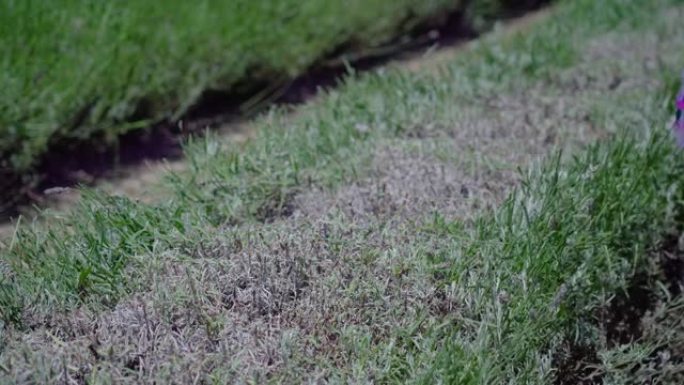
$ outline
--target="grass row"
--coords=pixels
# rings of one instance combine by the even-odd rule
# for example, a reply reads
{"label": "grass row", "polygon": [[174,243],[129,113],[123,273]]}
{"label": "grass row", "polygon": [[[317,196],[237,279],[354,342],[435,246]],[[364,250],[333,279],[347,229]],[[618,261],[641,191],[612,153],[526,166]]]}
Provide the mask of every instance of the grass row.
{"label": "grass row", "polygon": [[322,58],[337,51],[361,51],[375,47],[408,32],[418,24],[437,20],[439,16],[460,8],[472,23],[479,25],[511,5],[504,1],[473,1],[433,0],[421,2],[376,0],[370,1],[245,1],[205,0],[198,3],[141,1],[106,3],[88,0],[67,0],[49,3],[10,0],[0,4],[0,84],[4,88],[0,104],[0,167],[5,201],[31,180],[31,171],[43,154],[55,146],[90,139],[96,144],[111,145],[119,135],[131,130],[140,129],[164,118],[177,119],[207,90],[238,91],[236,87],[248,87],[263,83],[275,83],[300,74]]}
{"label": "grass row", "polygon": [[[169,184],[176,189],[173,200],[154,206],[136,203],[126,199],[89,192],[78,209],[48,226],[21,227],[1,256],[5,273],[0,292],[2,319],[19,327],[54,311],[65,311],[84,304],[96,307],[111,306],[123,295],[145,288],[145,260],[163,260],[165,255],[209,239],[224,225],[265,221],[287,213],[289,197],[309,184],[333,187],[356,177],[363,165],[349,160],[379,139],[401,135],[427,122],[448,126],[456,117],[453,105],[476,103],[489,94],[509,90],[524,83],[553,76],[577,59],[577,49],[585,39],[611,31],[619,33],[654,27],[640,15],[657,13],[678,2],[613,0],[601,3],[580,0],[562,4],[555,15],[529,33],[512,39],[490,38],[437,74],[380,73],[352,80],[291,122],[278,112],[264,118],[262,133],[242,151],[208,137],[189,144],[187,152],[191,167],[187,173],[172,176]],[[648,248],[658,243],[664,234],[680,227],[684,160],[661,128],[665,126],[678,71],[668,67],[675,76],[663,74],[665,89],[659,94],[643,96],[638,120],[622,105],[599,123],[621,127],[617,140],[598,144],[568,162],[551,162],[547,167],[531,174],[522,188],[494,216],[481,219],[473,229],[464,231],[461,225],[436,221],[435,227],[455,243],[442,257],[452,265],[443,285],[457,288],[462,307],[459,321],[436,346],[442,351],[421,379],[426,383],[549,383],[554,353],[563,340],[588,335],[600,350],[601,346],[587,318],[638,270],[645,268]],[[393,381],[402,382],[416,374],[409,369],[422,357],[418,351],[409,363],[410,339],[397,352]]]}

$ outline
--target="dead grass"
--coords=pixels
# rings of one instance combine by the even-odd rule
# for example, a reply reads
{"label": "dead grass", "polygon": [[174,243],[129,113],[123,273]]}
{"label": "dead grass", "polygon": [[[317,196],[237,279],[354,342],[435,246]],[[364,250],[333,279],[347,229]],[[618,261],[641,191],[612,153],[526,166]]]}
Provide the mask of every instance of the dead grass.
{"label": "dead grass", "polygon": [[516,176],[493,170],[485,171],[479,175],[472,174],[471,169],[459,164],[444,163],[432,155],[435,144],[412,140],[406,140],[383,146],[377,149],[367,177],[333,192],[322,190],[314,190],[298,196],[298,209],[305,216],[312,217],[328,215],[330,209],[339,211],[344,217],[364,222],[368,222],[378,218],[401,222],[419,218],[427,214],[438,213],[448,219],[469,220],[479,209],[495,207],[505,196],[506,191],[515,185]]}
{"label": "dead grass", "polygon": [[[82,311],[50,317],[47,327],[40,327],[8,345],[4,363],[14,371],[20,369],[28,380],[35,373],[53,373],[50,382],[62,378],[104,381],[104,372],[129,383],[161,381],[192,383],[199,372],[204,380],[216,375],[223,381],[260,382],[268,378],[291,383],[324,381],[337,382],[349,377],[364,383],[393,375],[387,369],[394,357],[409,354],[405,339],[414,340],[422,354],[436,349],[436,340],[423,340],[423,333],[449,321],[459,308],[449,288],[438,282],[447,266],[436,256],[450,244],[420,229],[431,222],[436,212],[451,219],[469,219],[481,208],[494,208],[514,184],[495,171],[476,176],[429,156],[430,150],[414,140],[381,146],[365,179],[334,191],[313,190],[296,196],[294,215],[267,225],[224,229],[218,239],[208,244],[200,244],[165,262],[150,278],[155,288],[120,304],[113,311],[99,314]],[[64,361],[78,365],[60,369]],[[38,326],[46,321],[42,319],[30,323]]]}
{"label": "dead grass", "polygon": [[[226,229],[226,236],[214,245],[203,246],[187,259],[169,261],[153,278],[154,290],[122,303],[113,311],[98,315],[79,312],[57,316],[59,324],[39,328],[9,345],[5,363],[14,371],[19,367],[39,373],[54,373],[57,380],[62,359],[80,366],[67,369],[67,377],[74,379],[108,373],[135,383],[165,380],[160,374],[175,369],[168,379],[180,384],[192,382],[196,373],[202,373],[202,378],[220,375],[223,381],[260,381],[277,375],[289,383],[320,377],[331,381],[334,369],[348,368],[365,353],[358,345],[364,341],[371,348],[403,332],[417,337],[422,329],[444,319],[453,306],[443,294],[437,296],[431,271],[414,244],[426,245],[411,230],[412,226],[379,222],[362,226],[333,216],[312,222],[303,217],[256,229]],[[358,380],[369,381],[380,368],[373,366]],[[227,363],[235,368],[234,372],[224,372]]]}

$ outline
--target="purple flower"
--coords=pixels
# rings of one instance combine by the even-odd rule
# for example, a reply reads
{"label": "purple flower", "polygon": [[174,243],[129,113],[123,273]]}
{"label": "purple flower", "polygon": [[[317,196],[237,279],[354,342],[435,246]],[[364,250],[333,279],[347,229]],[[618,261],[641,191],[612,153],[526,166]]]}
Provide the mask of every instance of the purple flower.
{"label": "purple flower", "polygon": [[682,84],[675,101],[676,112],[675,117],[675,121],[672,128],[674,132],[677,141],[677,145],[681,148],[684,148],[684,71],[682,74]]}

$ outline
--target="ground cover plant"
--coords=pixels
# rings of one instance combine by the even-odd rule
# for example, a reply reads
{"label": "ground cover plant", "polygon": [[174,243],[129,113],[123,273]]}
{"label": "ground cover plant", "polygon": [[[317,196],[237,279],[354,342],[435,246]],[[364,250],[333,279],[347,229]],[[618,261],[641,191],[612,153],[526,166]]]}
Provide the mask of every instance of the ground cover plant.
{"label": "ground cover plant", "polygon": [[9,202],[37,180],[33,170],[48,151],[68,151],[72,143],[87,140],[94,146],[113,146],[120,135],[166,119],[173,121],[181,116],[208,90],[239,93],[252,93],[283,83],[333,55],[349,54],[360,55],[409,32],[421,23],[438,25],[440,17],[450,12],[463,11],[466,23],[479,28],[510,4],[496,0],[459,2],[451,0],[409,1],[312,1],[244,1],[206,0],[198,3],[145,1],[103,2],[87,0],[50,2],[31,2],[10,0],[0,4],[0,84],[4,90],[0,105],[0,183],[3,202]]}
{"label": "ground cover plant", "polygon": [[547,18],[512,37],[497,31],[435,70],[386,69],[349,80],[292,117],[278,110],[261,117],[257,137],[240,147],[212,134],[187,144],[188,169],[168,176],[171,198],[153,204],[90,190],[70,213],[44,213],[49,223],[20,226],[2,249],[0,376],[5,382],[160,383],[559,383],[677,383],[681,370],[680,246],[684,160],[667,130],[684,50],[684,37],[677,27],[684,11],[677,1],[581,0],[560,3]]}

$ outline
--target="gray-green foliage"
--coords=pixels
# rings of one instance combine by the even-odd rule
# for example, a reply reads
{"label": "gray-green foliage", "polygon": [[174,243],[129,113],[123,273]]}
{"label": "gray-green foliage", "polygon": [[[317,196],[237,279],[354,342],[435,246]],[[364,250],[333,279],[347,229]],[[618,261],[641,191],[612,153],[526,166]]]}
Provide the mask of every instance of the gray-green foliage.
{"label": "gray-green foliage", "polygon": [[[350,79],[293,119],[277,111],[263,118],[258,136],[243,148],[227,145],[211,135],[191,142],[186,149],[190,170],[169,177],[174,193],[170,200],[152,206],[90,192],[78,209],[47,226],[23,227],[2,254],[3,279],[0,296],[4,321],[20,325],[28,317],[90,305],[96,309],[148,287],[144,270],[170,253],[176,256],[227,231],[225,225],[257,224],[287,213],[290,197],[311,185],[333,189],[364,173],[364,154],[373,153],[376,143],[406,136],[427,125],[445,128],[457,121],[457,107],[477,105],[486,97],[534,82],[555,81],[563,69],[579,61],[586,40],[600,35],[649,31],[676,45],[671,24],[645,23],[643,14],[663,15],[676,1],[613,0],[604,2],[581,0],[561,4],[552,17],[525,34],[509,38],[493,35],[436,73],[388,71]],[[549,383],[552,357],[560,342],[579,334],[615,359],[617,353],[603,348],[589,316],[613,293],[626,285],[634,272],[648,268],[647,250],[671,230],[681,230],[684,160],[665,131],[676,76],[671,76],[679,56],[670,52],[660,58],[661,92],[641,95],[639,90],[596,100],[590,122],[613,128],[616,136],[585,149],[570,159],[559,156],[525,176],[523,186],[492,215],[478,219],[472,227],[445,220],[436,212],[434,222],[418,230],[437,236],[448,246],[410,245],[417,255],[442,266],[437,284],[454,290],[457,306],[455,323],[393,339],[382,353],[385,365],[383,381],[401,383],[418,376],[426,383]],[[619,73],[619,60],[602,64]]]}

